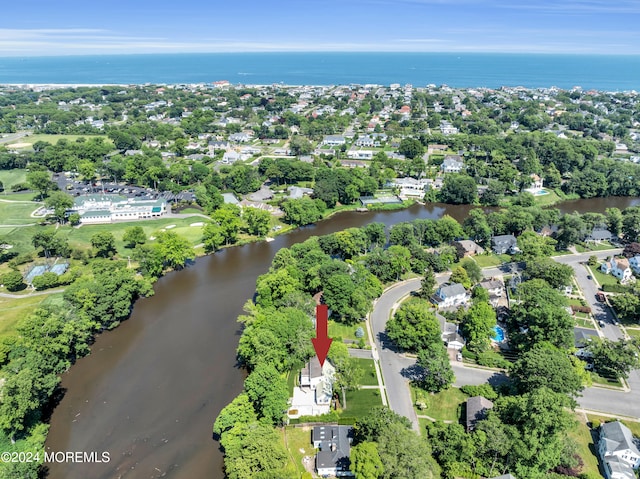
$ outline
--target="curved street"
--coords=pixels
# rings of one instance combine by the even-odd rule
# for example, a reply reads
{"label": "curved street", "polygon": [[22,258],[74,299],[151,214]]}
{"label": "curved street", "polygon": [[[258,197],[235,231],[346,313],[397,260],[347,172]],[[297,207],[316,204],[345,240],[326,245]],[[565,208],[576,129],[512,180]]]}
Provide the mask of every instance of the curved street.
{"label": "curved street", "polygon": [[[375,360],[379,363],[389,406],[393,411],[409,419],[415,430],[419,430],[418,419],[414,408],[406,370],[415,365],[415,358],[405,357],[385,335],[386,323],[401,300],[420,287],[420,278],[415,278],[392,285],[377,300],[370,315],[370,327],[374,341],[372,353]],[[625,391],[596,387],[585,388],[578,402],[580,407],[587,410],[640,419],[640,371],[633,371],[629,378],[630,391]],[[455,386],[461,386],[467,384],[481,384],[486,382],[497,373],[490,370],[468,367],[456,362],[451,362],[456,376]],[[588,297],[593,293],[587,283],[586,272],[580,263],[585,262],[592,253],[560,256],[552,258],[561,263],[570,265],[576,273],[576,280],[585,293],[590,304],[597,303],[599,309],[603,305]],[[622,337],[621,331],[613,321],[608,321],[603,333],[612,339]],[[485,278],[503,274],[500,268],[486,268],[482,270]],[[448,280],[448,274],[435,276],[439,285]],[[604,257],[620,250],[609,251],[596,253],[598,257]],[[601,310],[594,308],[597,313]]]}

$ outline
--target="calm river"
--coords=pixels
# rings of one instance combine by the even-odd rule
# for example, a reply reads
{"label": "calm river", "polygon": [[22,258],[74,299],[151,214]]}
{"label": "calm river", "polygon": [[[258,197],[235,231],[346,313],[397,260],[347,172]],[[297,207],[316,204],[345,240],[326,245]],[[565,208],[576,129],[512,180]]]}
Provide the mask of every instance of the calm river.
{"label": "calm river", "polygon": [[[389,225],[418,218],[438,218],[446,214],[463,221],[470,208],[466,206],[437,205],[415,206],[399,211],[339,214],[314,226],[302,228],[277,238],[272,243],[262,242],[227,249],[210,256],[199,258],[193,266],[162,278],[155,284],[155,296],[137,301],[130,318],[113,331],[102,334],[93,345],[91,355],[78,361],[63,377],[62,384],[66,394],[52,416],[51,427],[46,446],[51,451],[109,452],[110,462],[94,464],[50,464],[49,479],[177,478],[182,479],[223,479],[221,454],[211,436],[212,424],[219,411],[242,390],[243,373],[235,364],[235,351],[240,332],[236,319],[245,303],[254,293],[256,278],[267,271],[276,250],[303,241],[313,235],[321,235],[378,221]],[[640,204],[638,198],[608,198],[566,202],[558,207],[564,212],[604,211],[606,207],[621,207]]]}

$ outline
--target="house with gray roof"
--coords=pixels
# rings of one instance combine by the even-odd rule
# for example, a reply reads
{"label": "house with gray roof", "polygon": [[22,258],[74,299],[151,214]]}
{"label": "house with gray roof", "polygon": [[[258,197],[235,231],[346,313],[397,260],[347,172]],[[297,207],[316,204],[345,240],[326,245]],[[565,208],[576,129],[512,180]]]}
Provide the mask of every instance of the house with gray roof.
{"label": "house with gray roof", "polygon": [[493,408],[493,402],[482,396],[475,396],[469,398],[466,402],[466,428],[467,432],[474,430],[477,422],[486,418],[487,411]]}
{"label": "house with gray roof", "polygon": [[506,235],[500,235],[491,237],[491,242],[493,251],[497,254],[514,254],[517,250],[517,240],[515,236],[511,234]]}
{"label": "house with gray roof", "polygon": [[460,173],[464,166],[464,163],[459,155],[447,155],[441,165],[441,171],[444,173]]}
{"label": "house with gray roof", "polygon": [[613,237],[612,233],[608,229],[599,228],[597,229],[593,229],[591,233],[585,238],[585,242],[590,242],[599,243],[603,241],[611,241]]}
{"label": "house with gray roof", "polygon": [[506,474],[502,475],[491,479],[517,479],[516,477],[511,474]]}
{"label": "house with gray roof", "polygon": [[344,136],[338,135],[328,135],[326,136],[325,136],[322,142],[323,145],[332,146],[338,146],[342,145],[346,143],[346,140]]}
{"label": "house with gray roof", "polygon": [[598,445],[598,452],[603,462],[605,475],[609,479],[635,479],[635,475],[634,471],[640,467],[640,452],[638,449],[637,443],[628,427],[618,421],[614,421],[600,425],[600,439]]}
{"label": "house with gray roof", "polygon": [[315,426],[312,431],[312,442],[314,447],[319,449],[316,455],[316,470],[319,476],[353,477],[354,473],[350,471],[350,449],[353,438],[353,427],[349,426],[329,425],[323,425],[321,426]]}
{"label": "house with gray roof", "polygon": [[465,344],[464,338],[460,335],[458,325],[454,323],[447,322],[445,317],[438,313],[435,314],[439,324],[441,332],[441,339],[446,344],[448,349],[461,350]]}
{"label": "house with gray roof", "polygon": [[469,296],[465,288],[461,284],[453,283],[454,284],[440,286],[436,292],[432,297],[432,300],[438,308],[457,307],[465,303],[469,300]]}

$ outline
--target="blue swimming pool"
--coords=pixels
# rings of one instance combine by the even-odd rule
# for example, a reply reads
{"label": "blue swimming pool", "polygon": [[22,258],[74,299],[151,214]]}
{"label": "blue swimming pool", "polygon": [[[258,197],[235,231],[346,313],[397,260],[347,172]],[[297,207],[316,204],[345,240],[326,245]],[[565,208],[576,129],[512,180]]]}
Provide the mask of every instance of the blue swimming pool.
{"label": "blue swimming pool", "polygon": [[505,339],[505,334],[503,329],[499,326],[496,326],[493,328],[494,334],[492,337],[492,340],[497,342],[500,343],[504,341]]}

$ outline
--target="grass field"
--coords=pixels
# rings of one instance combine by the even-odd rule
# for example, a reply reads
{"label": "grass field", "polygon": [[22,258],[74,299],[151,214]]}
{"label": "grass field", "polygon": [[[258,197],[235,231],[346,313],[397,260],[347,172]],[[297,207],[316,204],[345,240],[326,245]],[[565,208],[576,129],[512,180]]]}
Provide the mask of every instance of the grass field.
{"label": "grass field", "polygon": [[611,243],[607,242],[602,242],[600,243],[587,243],[583,245],[578,244],[574,246],[578,252],[581,253],[593,251],[600,251],[607,250],[615,248]]}
{"label": "grass field", "polygon": [[[339,338],[351,340],[357,342],[359,338],[356,338],[355,333],[358,327],[362,327],[364,331],[365,336],[364,337],[365,342],[369,341],[368,340],[368,335],[366,326],[364,322],[359,323],[354,325],[347,325],[331,320],[330,320],[328,324],[328,336],[334,338]],[[352,347],[356,347],[355,343]]]}
{"label": "grass field", "polygon": [[477,255],[473,257],[476,262],[481,268],[498,266],[499,265],[510,260],[510,258],[508,255],[482,254],[484,255]]}
{"label": "grass field", "polygon": [[375,389],[359,389],[361,390],[347,391],[346,396],[347,407],[343,411],[342,416],[356,418],[356,419],[364,417],[370,414],[370,412],[373,407],[382,405],[382,401],[380,395],[379,390]]}
{"label": "grass field", "polygon": [[17,169],[4,170],[0,170],[0,179],[6,191],[9,192],[11,186],[18,183],[22,183],[26,182],[27,169],[21,169],[15,168]]}
{"label": "grass field", "polygon": [[61,304],[62,300],[62,293],[56,293],[48,295],[29,296],[17,299],[0,297],[0,309],[2,313],[0,317],[0,338],[13,335],[15,332],[15,327],[18,321],[32,312],[42,304]]}
{"label": "grass field", "polygon": [[542,195],[534,195],[535,206],[546,206],[554,204],[562,200],[553,190],[544,188],[550,194]]}
{"label": "grass field", "polygon": [[0,225],[20,225],[33,223],[37,223],[40,219],[31,217],[30,214],[40,207],[40,204],[36,203],[28,203],[8,202],[0,201]]}
{"label": "grass field", "polygon": [[356,358],[355,360],[360,368],[363,370],[363,375],[360,384],[364,386],[377,386],[378,384],[374,363],[373,359],[368,359]]}
{"label": "grass field", "polygon": [[423,390],[412,385],[411,389],[414,402],[425,402],[427,406],[425,409],[417,409],[417,414],[429,416],[437,420],[448,421],[453,421],[457,422],[459,419],[459,409],[461,404],[465,402],[468,396],[462,392],[459,388],[453,387],[439,393],[431,395]]}
{"label": "grass field", "polygon": [[597,281],[600,285],[607,284],[618,284],[618,280],[614,276],[607,274],[601,272],[598,265],[598,267],[588,267],[592,274],[592,275]]}
{"label": "grass field", "polygon": [[286,467],[286,471],[296,471],[296,477],[300,477],[305,471],[303,460],[304,457],[310,457],[312,462],[315,454],[315,450],[311,442],[311,426],[298,427],[288,426],[281,431],[283,440],[290,456],[289,463]]}
{"label": "grass field", "polygon": [[6,191],[0,194],[0,199],[4,200],[13,201],[35,201],[35,198],[40,195],[35,192],[24,192],[12,193]]}
{"label": "grass field", "polygon": [[635,338],[640,339],[640,329],[626,328],[626,330],[627,334],[633,338]]}
{"label": "grass field", "polygon": [[[66,139],[71,142],[75,142],[78,138],[83,137],[87,139],[94,137],[101,137],[105,139],[107,143],[112,143],[112,140],[105,135],[81,135],[63,134],[59,135],[43,134],[32,134],[21,138],[15,141],[15,143],[23,143],[31,145],[38,141],[44,141],[48,142],[52,144],[56,144],[60,139]],[[31,148],[26,146],[23,148]]]}
{"label": "grass field", "polygon": [[591,431],[582,414],[577,414],[576,418],[579,424],[575,427],[569,430],[568,436],[576,442],[578,446],[577,452],[583,460],[584,464],[581,472],[585,473],[590,471],[593,475],[598,473],[598,460],[596,456],[596,451]]}

